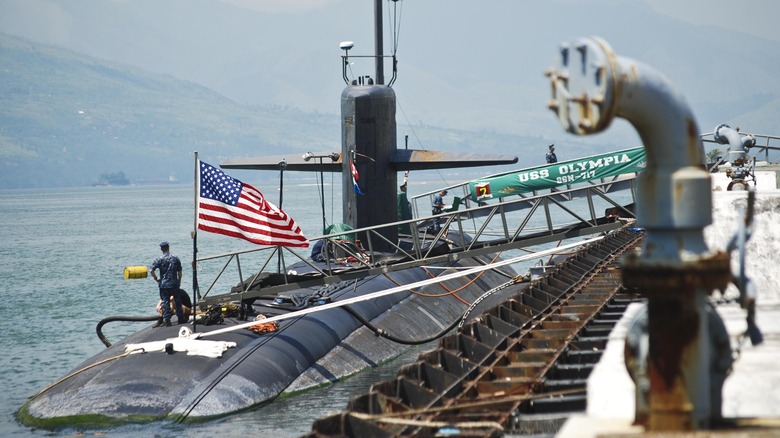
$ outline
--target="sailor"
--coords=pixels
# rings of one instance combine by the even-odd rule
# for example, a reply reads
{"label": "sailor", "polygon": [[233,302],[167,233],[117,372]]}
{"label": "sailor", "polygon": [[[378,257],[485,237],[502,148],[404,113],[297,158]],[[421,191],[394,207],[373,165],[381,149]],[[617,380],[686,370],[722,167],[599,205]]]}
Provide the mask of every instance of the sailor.
{"label": "sailor", "polygon": [[[171,326],[171,319],[172,313],[170,305],[170,298],[173,297],[177,318],[178,316],[178,324],[183,324],[187,322],[184,316],[181,299],[180,286],[182,275],[182,266],[179,258],[169,253],[169,243],[165,241],[160,244],[160,248],[163,254],[154,261],[150,268],[151,277],[158,283],[161,303],[163,311],[162,319],[160,319],[155,327],[164,326]],[[159,269],[160,273],[160,277],[158,278],[155,271]]]}
{"label": "sailor", "polygon": [[[441,190],[440,192],[434,195],[432,203],[432,214],[434,215],[442,213],[445,206],[444,199],[442,198],[448,194],[448,190]],[[440,224],[441,218],[434,218],[434,232],[438,233],[441,227]]]}
{"label": "sailor", "polygon": [[[188,319],[192,312],[192,303],[190,298],[186,291],[182,290],[181,289],[180,293],[182,308],[185,318]],[[162,317],[164,313],[162,306],[162,300],[158,300],[156,308],[157,313]],[[169,300],[169,306],[175,306],[175,301],[172,296]]]}
{"label": "sailor", "polygon": [[548,147],[549,151],[546,155],[546,162],[549,163],[555,163],[558,161],[555,153],[555,149],[554,144],[550,144]]}
{"label": "sailor", "polygon": [[[411,206],[407,196],[407,182],[406,181],[399,187],[399,191],[397,195],[397,217],[398,221],[402,221],[412,219]],[[399,233],[410,234],[411,230],[410,224],[406,223],[398,226]]]}
{"label": "sailor", "polygon": [[313,261],[320,262],[325,262],[327,257],[323,253],[324,239],[320,239],[313,245],[310,257]]}

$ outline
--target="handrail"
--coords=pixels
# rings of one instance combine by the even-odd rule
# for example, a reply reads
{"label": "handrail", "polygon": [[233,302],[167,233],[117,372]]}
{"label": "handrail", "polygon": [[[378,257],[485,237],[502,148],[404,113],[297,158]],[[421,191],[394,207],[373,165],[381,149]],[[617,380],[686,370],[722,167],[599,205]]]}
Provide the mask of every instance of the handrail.
{"label": "handrail", "polygon": [[[744,132],[740,132],[741,137],[749,135],[755,138],[756,142],[752,149],[757,150],[751,155],[754,157],[758,156],[761,152],[764,152],[764,161],[769,161],[769,150],[780,150],[780,136],[761,134],[756,134]],[[704,133],[700,135],[701,140],[706,143],[719,143],[714,139],[715,131],[712,132]],[[708,170],[714,169],[715,167],[728,161],[725,154],[719,161]],[[763,140],[760,144],[759,139]]]}

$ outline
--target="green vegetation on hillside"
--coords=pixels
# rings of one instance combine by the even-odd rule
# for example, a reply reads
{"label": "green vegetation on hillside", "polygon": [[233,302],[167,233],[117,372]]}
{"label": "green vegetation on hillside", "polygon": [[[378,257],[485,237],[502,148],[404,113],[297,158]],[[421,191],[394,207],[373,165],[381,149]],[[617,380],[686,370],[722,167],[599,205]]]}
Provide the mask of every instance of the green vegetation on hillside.
{"label": "green vegetation on hillside", "polygon": [[118,171],[120,172],[102,173],[100,176],[97,183],[93,185],[112,185],[116,186],[125,185],[129,185],[130,182],[122,171]]}

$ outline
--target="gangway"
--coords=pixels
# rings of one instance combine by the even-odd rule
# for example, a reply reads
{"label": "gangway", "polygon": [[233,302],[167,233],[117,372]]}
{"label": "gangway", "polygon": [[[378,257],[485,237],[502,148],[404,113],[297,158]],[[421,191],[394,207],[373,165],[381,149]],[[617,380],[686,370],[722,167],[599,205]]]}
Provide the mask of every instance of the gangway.
{"label": "gangway", "polygon": [[[435,192],[419,194],[411,199],[414,218],[382,225],[335,232],[310,239],[312,248],[320,241],[342,257],[326,259],[325,266],[311,262],[309,254],[283,247],[267,247],[198,258],[197,262],[223,260],[223,266],[203,295],[196,297],[203,306],[231,301],[241,301],[306,288],[322,287],[329,284],[399,271],[415,267],[437,265],[477,256],[524,249],[585,236],[608,232],[624,225],[622,218],[634,219],[635,182],[638,171],[560,185],[552,182],[547,189],[540,188],[527,192],[475,201],[473,196],[474,180],[446,187],[450,193],[461,195],[459,209],[435,215],[420,214]],[[209,296],[220,277],[234,262],[241,282],[228,293]],[[258,254],[261,259],[259,273],[245,278],[242,273],[242,263]],[[411,234],[400,234],[397,242],[388,242],[383,231],[387,226],[419,231]],[[307,265],[306,272],[287,270],[283,254],[287,254]],[[278,262],[276,273],[263,273],[266,268]],[[389,245],[393,251],[374,251],[373,247]],[[437,234],[431,225],[435,219],[441,223],[441,229]],[[505,177],[513,172],[506,172],[485,178]]]}

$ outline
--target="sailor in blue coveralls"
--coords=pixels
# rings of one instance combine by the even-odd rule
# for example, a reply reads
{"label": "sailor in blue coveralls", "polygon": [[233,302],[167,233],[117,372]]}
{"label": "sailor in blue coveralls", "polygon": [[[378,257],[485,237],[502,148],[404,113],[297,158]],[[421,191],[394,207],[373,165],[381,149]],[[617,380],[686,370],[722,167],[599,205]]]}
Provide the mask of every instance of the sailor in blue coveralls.
{"label": "sailor in blue coveralls", "polygon": [[[187,322],[184,316],[180,291],[180,286],[182,275],[182,266],[178,257],[170,254],[168,242],[161,242],[160,247],[163,254],[152,263],[150,270],[151,277],[159,284],[159,294],[162,301],[163,315],[163,320],[159,321],[156,327],[163,325],[171,326],[171,321],[172,311],[170,305],[170,297],[173,295],[178,324],[183,324]],[[155,272],[158,268],[160,272],[160,277],[158,278]]]}
{"label": "sailor in blue coveralls", "polygon": [[[443,196],[446,196],[448,194],[448,190],[441,190],[440,192],[434,195],[432,203],[432,214],[435,215],[442,213],[445,206]],[[438,233],[440,231],[442,218],[438,217],[434,219],[434,232]]]}
{"label": "sailor in blue coveralls", "polygon": [[557,156],[555,153],[555,149],[554,144],[550,144],[548,147],[549,151],[546,155],[546,162],[551,164],[553,163],[557,163]]}

